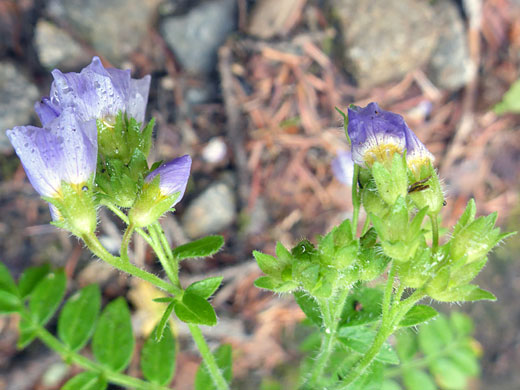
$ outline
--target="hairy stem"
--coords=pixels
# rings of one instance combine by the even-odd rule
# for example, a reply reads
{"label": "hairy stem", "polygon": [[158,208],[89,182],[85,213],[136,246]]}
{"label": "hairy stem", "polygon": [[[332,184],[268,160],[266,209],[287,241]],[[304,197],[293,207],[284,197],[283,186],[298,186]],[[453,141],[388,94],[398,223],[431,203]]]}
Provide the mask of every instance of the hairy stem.
{"label": "hairy stem", "polygon": [[217,364],[214,356],[211,352],[199,327],[193,324],[189,324],[189,329],[192,335],[194,341],[197,346],[202,357],[205,365],[214,384],[218,390],[228,390],[229,386]]}
{"label": "hairy stem", "polygon": [[439,228],[438,223],[437,216],[433,215],[430,215],[431,222],[432,228],[432,254],[434,254],[437,252],[439,244],[439,231],[438,233]]}
{"label": "hairy stem", "polygon": [[357,233],[359,213],[361,202],[359,195],[358,188],[358,181],[360,169],[360,165],[354,164],[354,172],[352,182],[352,193],[353,213],[352,222],[353,236],[356,237]]}

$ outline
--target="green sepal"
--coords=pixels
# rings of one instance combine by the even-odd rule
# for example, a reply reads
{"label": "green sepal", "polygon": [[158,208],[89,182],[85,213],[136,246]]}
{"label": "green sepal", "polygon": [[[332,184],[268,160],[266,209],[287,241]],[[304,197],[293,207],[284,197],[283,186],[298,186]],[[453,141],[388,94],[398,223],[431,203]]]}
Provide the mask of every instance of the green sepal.
{"label": "green sepal", "polygon": [[51,222],[54,225],[70,232],[78,237],[94,233],[96,229],[97,221],[97,214],[93,178],[92,176],[87,182],[79,184],[72,184],[64,182],[61,183],[61,196],[58,198],[44,197],[41,198],[56,207],[60,215],[59,219]]}
{"label": "green sepal", "polygon": [[132,224],[136,227],[145,227],[155,222],[165,213],[171,210],[173,205],[181,193],[178,192],[168,196],[164,196],[161,191],[159,186],[160,182],[160,175],[157,175],[153,180],[144,184],[142,191],[139,195],[133,206],[130,210],[128,216],[131,224]]}
{"label": "green sepal", "polygon": [[293,291],[299,288],[299,286],[297,283],[290,281],[281,281],[277,280],[272,277],[268,276],[261,276],[254,281],[254,285],[258,288],[265,289],[278,293],[288,293]]}
{"label": "green sepal", "polygon": [[377,188],[378,194],[388,205],[394,205],[399,197],[405,198],[408,190],[408,184],[407,169],[405,155],[395,153],[392,158],[391,166],[389,167],[377,161],[372,166],[372,174]]}
{"label": "green sepal", "polygon": [[436,171],[431,162],[428,160],[427,164],[421,166],[419,171],[416,175],[410,171],[410,182],[411,184],[408,190],[410,198],[418,209],[428,208],[429,213],[436,216],[441,210],[445,201],[440,180]]}

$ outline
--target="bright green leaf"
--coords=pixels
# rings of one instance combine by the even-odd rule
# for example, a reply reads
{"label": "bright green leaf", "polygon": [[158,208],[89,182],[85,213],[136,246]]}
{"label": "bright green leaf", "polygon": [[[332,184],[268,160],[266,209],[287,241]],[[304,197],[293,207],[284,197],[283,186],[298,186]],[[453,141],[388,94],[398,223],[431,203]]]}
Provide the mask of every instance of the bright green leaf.
{"label": "bright green leaf", "polygon": [[40,281],[50,272],[50,266],[47,264],[44,265],[26,268],[23,272],[19,279],[18,286],[20,292],[20,296],[23,298],[29,295]]}
{"label": "bright green leaf", "polygon": [[182,321],[188,323],[198,324],[212,326],[216,325],[217,321],[216,315],[214,309],[205,299],[195,294],[185,292],[181,301],[174,301],[174,310],[178,318]]}
{"label": "bright green leaf", "polygon": [[161,385],[168,385],[173,377],[175,369],[176,343],[172,333],[168,325],[167,325],[162,333],[162,337],[158,337],[157,333],[159,329],[156,327],[145,342],[141,351],[141,367],[144,377],[149,381]]}
{"label": "bright green leaf", "polygon": [[170,302],[163,314],[157,326],[157,330],[155,333],[156,341],[158,342],[162,339],[163,333],[166,328],[174,306],[174,301]]}
{"label": "bright green leaf", "polygon": [[207,300],[218,288],[222,282],[223,277],[219,276],[220,277],[212,277],[202,280],[195,282],[189,286],[185,291],[199,296]]}
{"label": "bright green leaf", "polygon": [[[224,344],[217,349],[214,354],[216,362],[222,373],[225,380],[230,384],[232,377],[232,349],[230,345]],[[217,390],[217,388],[211,379],[210,375],[207,369],[202,362],[196,374],[194,388],[196,390]]]}
{"label": "bright green leaf", "polygon": [[377,288],[370,288],[362,286],[358,286],[352,290],[345,303],[340,322],[341,326],[356,326],[371,323],[380,320],[383,294],[381,290]]}
{"label": "bright green leaf", "polygon": [[315,299],[306,293],[302,291],[295,291],[294,296],[296,301],[308,319],[312,321],[313,323],[319,327],[321,327],[322,323],[322,318],[320,309],[318,304]]}
{"label": "bright green leaf", "polygon": [[390,379],[385,379],[382,385],[381,390],[402,390],[398,383]]}
{"label": "bright green leaf", "polygon": [[467,384],[467,377],[461,369],[450,359],[445,358],[441,358],[433,361],[430,367],[430,369],[435,378],[436,381],[440,387],[446,390],[458,390],[465,389]]}
{"label": "bright green leaf", "polygon": [[[359,326],[357,327],[342,327],[339,332],[340,336],[339,340],[347,347],[363,355],[368,351],[372,344],[376,334],[374,330],[364,327]],[[399,364],[399,359],[396,353],[389,344],[385,342],[380,351],[375,358],[376,360],[386,364]]]}
{"label": "bright green leaf", "polygon": [[418,335],[419,344],[422,351],[427,355],[434,355],[441,351],[454,340],[453,333],[446,317],[442,316],[438,316],[436,320],[430,322],[422,326]]}
{"label": "bright green leaf", "polygon": [[403,319],[399,324],[399,326],[404,327],[414,326],[432,319],[438,315],[438,312],[433,308],[429,306],[425,305],[415,305],[409,310]]}
{"label": "bright green leaf", "polygon": [[411,361],[418,352],[418,348],[416,334],[412,331],[408,329],[401,329],[396,335],[396,341],[397,339],[396,347],[396,351],[401,362],[406,362]]}
{"label": "bright green leaf", "polygon": [[453,312],[450,317],[450,321],[453,329],[455,329],[457,333],[461,336],[469,336],[473,332],[474,328],[473,322],[470,317],[464,314],[457,312]]}
{"label": "bright green leaf", "polygon": [[58,322],[58,335],[71,350],[75,351],[80,349],[86,344],[93,332],[96,320],[100,311],[101,301],[101,294],[98,286],[93,284],[83,288],[68,299],[60,314]]}
{"label": "bright green leaf", "polygon": [[192,258],[201,258],[211,256],[218,252],[224,244],[224,240],[222,236],[218,235],[204,237],[198,240],[190,242],[186,244],[179,246],[173,250],[173,254],[176,259],[181,260]]}
{"label": "bright green leaf", "polygon": [[253,255],[257,262],[259,267],[266,275],[279,276],[281,272],[282,263],[281,265],[276,258],[270,255],[262,253],[258,251],[253,251]]}
{"label": "bright green leaf", "polygon": [[66,285],[66,277],[63,270],[59,270],[45,276],[37,285],[32,292],[29,303],[29,307],[33,320],[40,325],[46,324],[50,319],[58,307],[65,293]]}
{"label": "bright green leaf", "polygon": [[22,303],[17,295],[14,295],[4,290],[0,290],[0,314],[5,314],[18,312],[22,308]]}
{"label": "bright green leaf", "polygon": [[416,369],[406,369],[403,374],[403,381],[405,386],[407,390],[436,390],[437,388],[432,378],[427,374],[423,371]]}
{"label": "bright green leaf", "polygon": [[28,345],[36,338],[37,332],[37,328],[22,317],[20,321],[19,328],[20,333],[17,344],[17,349],[23,349]]}
{"label": "bright green leaf", "polygon": [[15,296],[18,296],[18,289],[6,265],[2,262],[0,262],[0,290]]}
{"label": "bright green leaf", "polygon": [[468,347],[460,347],[455,350],[450,352],[449,358],[460,368],[463,373],[469,376],[476,376],[479,374],[480,370],[479,364],[476,356],[472,349]]}
{"label": "bright green leaf", "polygon": [[123,298],[118,298],[107,305],[103,311],[99,320],[93,337],[92,346],[94,355],[99,362],[109,367],[115,371],[121,371],[128,365],[131,359],[135,342],[133,337],[130,312],[126,302]]}
{"label": "bright green leaf", "polygon": [[68,381],[60,390],[104,390],[108,387],[107,381],[99,373],[91,372],[84,372],[77,375]]}
{"label": "bright green leaf", "polygon": [[173,298],[171,297],[158,297],[160,298],[156,298],[152,299],[153,302],[162,303],[169,303],[173,301]]}

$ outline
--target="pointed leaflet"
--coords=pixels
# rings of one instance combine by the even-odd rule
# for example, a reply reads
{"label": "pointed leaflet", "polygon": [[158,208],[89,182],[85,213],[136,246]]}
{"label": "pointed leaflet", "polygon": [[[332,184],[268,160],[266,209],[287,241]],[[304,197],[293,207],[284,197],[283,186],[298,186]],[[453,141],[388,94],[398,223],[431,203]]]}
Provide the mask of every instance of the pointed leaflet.
{"label": "pointed leaflet", "polygon": [[216,253],[221,249],[224,244],[224,240],[222,236],[218,235],[208,236],[192,242],[179,246],[173,250],[173,254],[176,259],[181,260],[192,258],[199,258],[211,256]]}
{"label": "pointed leaflet", "polygon": [[212,306],[203,298],[195,294],[186,291],[183,296],[182,301],[176,300],[174,303],[174,310],[178,318],[183,322],[203,325],[214,326],[217,322],[216,314]]}
{"label": "pointed leaflet", "polygon": [[[347,347],[363,355],[369,350],[376,335],[375,331],[369,328],[359,326],[361,327],[345,327],[341,328],[339,333],[340,335],[339,340]],[[387,342],[385,342],[376,356],[374,360],[387,364],[399,364],[399,359],[397,354]]]}
{"label": "pointed leaflet", "polygon": [[409,310],[399,324],[399,326],[404,327],[414,326],[434,318],[438,315],[438,312],[433,308],[429,306],[425,305],[415,305]]}
{"label": "pointed leaflet", "polygon": [[105,390],[108,386],[107,381],[100,374],[92,372],[84,372],[77,375],[68,381],[60,390]]}
{"label": "pointed leaflet", "polygon": [[157,331],[153,334],[155,334],[156,340],[158,342],[160,341],[163,335],[163,333],[166,328],[174,306],[174,302],[172,300],[168,305],[159,322],[157,326]]}
{"label": "pointed leaflet", "polygon": [[19,293],[15,283],[12,277],[9,272],[8,268],[0,261],[0,314],[16,312],[21,308],[21,304],[19,297],[18,298]]}
{"label": "pointed leaflet", "polygon": [[29,295],[40,281],[50,272],[50,266],[47,264],[44,265],[26,268],[23,272],[19,279],[18,286],[20,292],[20,296],[23,298]]}
{"label": "pointed leaflet", "polygon": [[132,330],[130,313],[126,301],[122,298],[118,298],[107,305],[103,311],[98,323],[93,337],[92,346],[94,355],[99,362],[109,367],[115,371],[121,371],[129,364],[132,354],[134,346],[134,340]]}
{"label": "pointed leaflet", "polygon": [[86,344],[93,332],[96,320],[98,316],[101,304],[101,294],[98,285],[90,285],[83,288],[71,297],[67,301],[60,314],[58,321],[58,335],[69,348],[74,351],[81,349]]}
{"label": "pointed leaflet", "polygon": [[[221,371],[223,375],[225,380],[230,384],[232,377],[232,350],[231,345],[224,344],[220,346],[215,352],[214,354],[216,362]],[[217,390],[217,388],[213,382],[208,371],[202,362],[196,374],[195,381],[194,390]]]}
{"label": "pointed leaflet", "polygon": [[140,362],[143,375],[150,382],[160,385],[168,385],[173,377],[175,369],[176,343],[172,333],[168,325],[162,330],[162,337],[157,337],[158,327],[156,327],[145,342],[141,351],[141,357]]}
{"label": "pointed leaflet", "polygon": [[185,291],[190,293],[195,294],[205,299],[207,299],[217,290],[221,283],[224,277],[212,277],[192,283]]}
{"label": "pointed leaflet", "polygon": [[315,299],[306,293],[302,291],[296,291],[294,294],[296,301],[308,319],[312,321],[313,323],[319,327],[321,327],[322,323],[322,318],[320,309]]}
{"label": "pointed leaflet", "polygon": [[64,295],[66,287],[66,277],[63,270],[60,270],[53,273],[48,274],[40,281],[31,294],[29,305],[29,309],[33,320],[40,325],[45,325],[50,319],[58,307]]}

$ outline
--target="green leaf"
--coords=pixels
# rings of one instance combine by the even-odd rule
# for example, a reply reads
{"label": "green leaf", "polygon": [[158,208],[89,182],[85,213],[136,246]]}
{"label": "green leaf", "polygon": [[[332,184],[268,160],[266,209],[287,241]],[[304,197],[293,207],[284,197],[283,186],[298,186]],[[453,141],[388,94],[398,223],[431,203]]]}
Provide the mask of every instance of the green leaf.
{"label": "green leaf", "polygon": [[93,284],[85,287],[68,299],[60,314],[58,321],[58,335],[71,350],[76,351],[82,348],[88,341],[94,330],[96,320],[100,311],[101,301],[101,294],[98,286]]}
{"label": "green leaf", "polygon": [[157,326],[145,342],[141,351],[141,367],[144,377],[151,382],[160,385],[166,385],[170,383],[173,377],[175,369],[176,343],[168,324],[162,332],[162,337],[158,337],[159,328]]}
{"label": "green leaf", "polygon": [[448,321],[446,317],[442,316],[438,316],[436,320],[422,326],[418,335],[419,344],[421,349],[425,355],[434,355],[441,351],[454,340],[454,336]]}
{"label": "green leaf", "polygon": [[254,281],[254,285],[258,288],[265,289],[279,293],[286,293],[298,289],[299,285],[293,281],[281,282],[269,276],[261,276]]}
{"label": "green leaf", "polygon": [[441,358],[433,361],[430,367],[430,369],[440,387],[446,390],[458,390],[465,389],[467,385],[467,377],[461,369],[450,359],[445,358]]}
{"label": "green leaf", "polygon": [[195,294],[185,292],[181,301],[176,300],[174,303],[174,309],[177,316],[181,321],[188,323],[198,324],[212,326],[216,325],[217,321],[215,312],[212,306],[203,298]]}
{"label": "green leaf", "polygon": [[453,312],[450,317],[450,322],[453,328],[457,332],[459,336],[467,336],[471,335],[474,329],[473,321],[467,315],[457,312]]}
{"label": "green leaf", "polygon": [[211,256],[218,252],[224,244],[224,240],[222,236],[218,235],[208,236],[192,242],[179,246],[173,250],[173,254],[176,259],[181,260],[192,258],[201,258]]}
{"label": "green leaf", "polygon": [[156,298],[152,299],[153,302],[162,303],[169,303],[173,301],[174,299],[171,297],[158,297],[160,298]]}
{"label": "green leaf", "polygon": [[118,298],[108,304],[103,311],[99,320],[93,337],[92,346],[94,355],[99,362],[109,367],[115,371],[121,371],[128,365],[131,359],[135,342],[133,337],[130,312],[126,302],[123,298]]}
{"label": "green leaf", "polygon": [[[376,335],[376,331],[365,327],[358,326],[356,327],[342,327],[339,332],[340,336],[339,340],[347,347],[363,355],[368,351],[371,346]],[[399,364],[399,359],[396,353],[389,344],[385,342],[380,351],[375,358],[376,360],[386,364]]]}
{"label": "green leaf", "polygon": [[107,381],[100,374],[93,372],[84,372],[77,375],[68,381],[60,390],[105,390],[108,386]]}
{"label": "green leaf", "polygon": [[45,276],[37,285],[32,292],[29,303],[29,308],[32,317],[35,322],[41,325],[46,324],[50,319],[58,307],[64,295],[66,287],[66,277],[63,270],[59,270]]}
{"label": "green leaf", "polygon": [[[214,354],[216,362],[221,371],[223,375],[225,380],[230,384],[232,377],[232,350],[231,345],[224,344],[217,349]],[[204,363],[201,364],[196,374],[194,388],[196,390],[217,390],[217,388],[211,379],[210,375]]]}
{"label": "green leaf", "polygon": [[417,339],[415,333],[408,329],[403,329],[396,333],[396,339],[397,341],[396,346],[396,350],[400,361],[404,363],[412,360],[418,351]]}
{"label": "green leaf", "polygon": [[358,286],[352,290],[346,301],[341,317],[340,326],[356,326],[371,323],[380,320],[383,294],[381,290],[377,288],[370,288],[362,286]]}
{"label": "green leaf", "polygon": [[158,343],[160,341],[163,335],[163,333],[166,328],[174,306],[174,301],[170,302],[162,316],[157,326],[157,331],[155,332],[156,340]]}
{"label": "green leaf", "polygon": [[503,96],[502,100],[493,107],[494,112],[499,115],[501,115],[509,112],[516,113],[520,112],[520,80],[517,80],[511,85],[509,89]]}
{"label": "green leaf", "polygon": [[383,383],[383,379],[384,371],[383,366],[380,362],[374,361],[369,367],[366,371],[351,384],[344,389],[349,390],[381,390]]}
{"label": "green leaf", "polygon": [[449,357],[461,370],[465,374],[469,376],[476,376],[479,374],[480,370],[479,364],[476,356],[472,349],[468,347],[460,347],[455,350],[451,351]]}
{"label": "green leaf", "polygon": [[40,281],[50,272],[50,267],[47,263],[46,265],[31,267],[25,269],[19,279],[18,286],[20,292],[20,296],[23,298],[29,295]]}
{"label": "green leaf", "polygon": [[306,293],[302,291],[296,291],[294,294],[295,299],[298,304],[308,319],[312,321],[316,325],[321,328],[322,322],[322,318],[320,309],[318,304],[315,299]]}
{"label": "green leaf", "polygon": [[218,288],[222,282],[223,277],[212,277],[192,283],[185,291],[199,296],[207,300]]}
{"label": "green leaf", "polygon": [[19,312],[22,307],[22,303],[19,298],[19,297],[8,292],[0,290],[0,314],[5,314]]}
{"label": "green leaf", "polygon": [[17,344],[17,349],[23,349],[28,345],[36,338],[37,332],[37,328],[32,324],[22,317],[20,321],[19,327],[20,333]]}
{"label": "green leaf", "polygon": [[423,371],[416,369],[406,369],[403,374],[403,382],[407,390],[436,390],[437,388],[434,382],[430,376]]}
{"label": "green leaf", "polygon": [[471,290],[469,287],[467,293],[462,300],[467,301],[476,301],[483,300],[496,301],[497,299],[495,295],[490,292],[489,292],[478,287],[478,286],[471,285]]}
{"label": "green leaf", "polygon": [[18,289],[6,265],[1,262],[0,263],[0,291],[2,291],[10,294],[16,296],[18,296]]}
{"label": "green leaf", "polygon": [[433,308],[429,306],[425,305],[415,305],[408,311],[403,319],[399,324],[399,326],[404,327],[414,326],[432,319],[438,315],[438,312]]}
{"label": "green leaf", "polygon": [[390,379],[385,379],[382,385],[381,390],[402,390],[398,383]]}
{"label": "green leaf", "polygon": [[279,276],[281,272],[281,268],[282,264],[280,264],[276,258],[270,255],[262,253],[258,251],[253,251],[253,255],[257,262],[259,267],[266,275]]}

